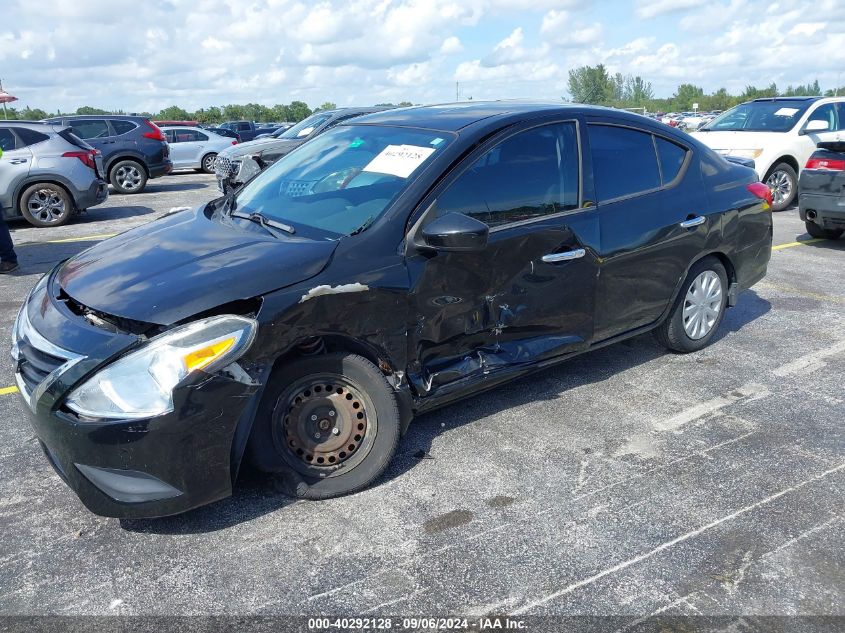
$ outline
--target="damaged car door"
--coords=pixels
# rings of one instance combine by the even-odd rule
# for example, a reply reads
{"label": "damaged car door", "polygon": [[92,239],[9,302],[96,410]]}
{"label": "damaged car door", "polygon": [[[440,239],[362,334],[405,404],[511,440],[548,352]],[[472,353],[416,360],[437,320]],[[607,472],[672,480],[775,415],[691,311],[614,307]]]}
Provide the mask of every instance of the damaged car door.
{"label": "damaged car door", "polygon": [[449,384],[446,393],[463,384],[469,387],[496,371],[506,376],[506,371],[584,349],[592,337],[597,266],[591,245],[599,232],[594,208],[581,208],[581,153],[576,120],[541,123],[533,122],[499,133],[466,158],[420,207],[427,210],[414,223],[408,238],[408,265],[411,278],[410,303],[417,323],[409,336],[409,356],[418,360],[408,374],[418,393],[426,396]]}

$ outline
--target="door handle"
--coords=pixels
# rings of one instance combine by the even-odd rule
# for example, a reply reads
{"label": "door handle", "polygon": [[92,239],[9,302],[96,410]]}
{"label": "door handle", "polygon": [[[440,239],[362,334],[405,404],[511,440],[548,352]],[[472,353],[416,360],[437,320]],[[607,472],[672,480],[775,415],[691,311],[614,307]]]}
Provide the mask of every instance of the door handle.
{"label": "door handle", "polygon": [[12,164],[16,164],[15,165],[19,164],[23,164],[28,162],[28,159],[24,158],[13,158],[8,161]]}
{"label": "door handle", "polygon": [[581,258],[585,255],[585,249],[580,248],[563,252],[553,253],[542,256],[542,261],[546,263],[553,263]]}
{"label": "door handle", "polygon": [[695,216],[684,221],[680,222],[680,227],[685,228],[692,228],[698,226],[702,224],[706,221],[706,218],[702,216]]}

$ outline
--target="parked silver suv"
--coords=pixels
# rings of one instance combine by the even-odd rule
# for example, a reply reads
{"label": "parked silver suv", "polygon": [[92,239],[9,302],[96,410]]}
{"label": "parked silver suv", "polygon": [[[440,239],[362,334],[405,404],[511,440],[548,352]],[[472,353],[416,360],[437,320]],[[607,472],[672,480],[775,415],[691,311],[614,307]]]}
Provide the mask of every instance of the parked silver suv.
{"label": "parked silver suv", "polygon": [[6,219],[22,217],[36,227],[60,226],[68,222],[74,214],[104,202],[108,196],[108,186],[103,177],[104,172],[101,154],[72,133],[67,126],[33,122],[11,121],[0,121],[0,209]]}

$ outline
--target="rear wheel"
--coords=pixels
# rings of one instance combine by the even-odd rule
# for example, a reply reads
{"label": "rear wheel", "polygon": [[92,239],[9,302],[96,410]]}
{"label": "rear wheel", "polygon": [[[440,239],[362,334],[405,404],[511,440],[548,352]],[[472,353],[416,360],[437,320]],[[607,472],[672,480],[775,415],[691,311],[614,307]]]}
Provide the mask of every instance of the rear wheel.
{"label": "rear wheel", "polygon": [[140,163],[132,160],[121,160],[112,167],[110,173],[110,182],[117,192],[124,194],[132,194],[142,192],[145,187],[147,180],[147,176],[146,171]]}
{"label": "rear wheel", "polygon": [[669,349],[684,353],[700,350],[710,343],[722,320],[727,303],[727,295],[728,285],[726,272],[721,262],[716,257],[706,257],[693,265],[682,287],[671,314],[655,331],[658,340]]}
{"label": "rear wheel", "polygon": [[253,462],[260,470],[281,473],[287,493],[300,498],[322,499],[356,492],[370,485],[384,470],[394,455],[400,434],[400,420],[397,402],[392,389],[378,368],[361,356],[344,352],[297,359],[281,367],[272,376],[256,417],[248,448]]}
{"label": "rear wheel", "polygon": [[812,238],[827,239],[838,239],[844,231],[840,229],[825,229],[811,221],[806,221],[805,224],[807,232]]}
{"label": "rear wheel", "polygon": [[206,173],[214,173],[217,156],[217,153],[209,153],[203,157],[201,163],[202,167],[202,171]]}
{"label": "rear wheel", "polygon": [[31,224],[37,227],[48,227],[61,226],[67,223],[73,214],[74,208],[73,202],[67,192],[60,186],[50,183],[37,183],[27,188],[23,193],[20,200],[20,211],[24,218]]}
{"label": "rear wheel", "polygon": [[782,211],[789,207],[794,201],[797,191],[797,176],[795,171],[788,163],[782,162],[774,166],[767,177],[765,183],[771,189],[773,202],[771,209],[773,211]]}

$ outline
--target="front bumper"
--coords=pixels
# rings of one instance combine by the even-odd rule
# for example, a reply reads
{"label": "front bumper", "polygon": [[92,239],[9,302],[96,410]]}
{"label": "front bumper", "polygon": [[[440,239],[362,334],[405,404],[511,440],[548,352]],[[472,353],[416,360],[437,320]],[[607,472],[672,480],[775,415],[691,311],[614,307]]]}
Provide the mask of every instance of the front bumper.
{"label": "front bumper", "polygon": [[233,479],[232,458],[233,439],[242,417],[250,416],[258,385],[241,372],[199,373],[174,389],[174,412],[143,420],[95,421],[82,420],[62,404],[72,389],[99,368],[137,345],[137,337],[104,331],[69,310],[66,301],[59,301],[52,277],[36,287],[24,306],[13,345],[16,377],[21,395],[29,411],[34,431],[51,465],[91,512],[104,516],[124,518],[147,518],[176,514],[231,495]]}
{"label": "front bumper", "polygon": [[836,230],[845,229],[845,195],[831,195],[808,193],[799,193],[799,211],[800,219],[804,221],[808,220],[808,212],[816,214],[810,220],[822,228]]}

